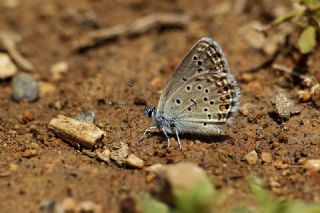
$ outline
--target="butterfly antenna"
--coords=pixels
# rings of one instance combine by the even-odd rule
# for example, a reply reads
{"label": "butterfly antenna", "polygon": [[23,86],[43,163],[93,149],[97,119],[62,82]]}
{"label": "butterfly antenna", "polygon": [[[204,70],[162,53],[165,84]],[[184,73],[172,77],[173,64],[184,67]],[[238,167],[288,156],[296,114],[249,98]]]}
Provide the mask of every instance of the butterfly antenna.
{"label": "butterfly antenna", "polygon": [[133,104],[119,103],[111,101],[109,101],[108,104],[113,106],[128,107],[136,107],[145,108],[145,105],[139,104]]}
{"label": "butterfly antenna", "polygon": [[[133,90],[144,98],[146,102],[146,106],[149,106],[150,101],[149,100],[138,88],[134,87],[132,83],[130,81],[128,84],[131,89],[133,89]],[[139,105],[137,106],[141,106],[146,107],[144,105]]]}

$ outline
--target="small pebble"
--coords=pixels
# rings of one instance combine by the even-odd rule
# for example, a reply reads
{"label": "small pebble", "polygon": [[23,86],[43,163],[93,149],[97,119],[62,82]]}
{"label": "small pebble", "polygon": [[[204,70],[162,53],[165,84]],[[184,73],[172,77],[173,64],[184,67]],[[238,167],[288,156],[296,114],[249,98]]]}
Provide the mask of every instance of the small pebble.
{"label": "small pebble", "polygon": [[54,94],[56,91],[56,87],[52,84],[47,82],[41,81],[40,80],[39,85],[40,97],[44,97]]}
{"label": "small pebble", "polygon": [[245,83],[247,83],[251,82],[254,78],[252,74],[248,73],[243,73],[241,76],[240,80]]}
{"label": "small pebble", "polygon": [[0,4],[3,4],[0,6],[3,6],[7,8],[8,9],[14,9],[18,7],[21,2],[21,0],[2,0],[1,2],[0,0]]}
{"label": "small pebble", "polygon": [[276,111],[276,112],[281,119],[289,119],[291,116],[292,115],[300,113],[300,108],[296,107],[292,100],[288,99],[283,93],[280,93],[274,98],[275,99],[271,102],[274,107]]}
{"label": "small pebble", "polygon": [[163,165],[159,163],[155,164],[145,168],[146,171],[149,172],[154,173],[162,167],[163,167]]}
{"label": "small pebble", "polygon": [[299,101],[304,103],[310,101],[312,97],[312,94],[308,91],[300,90],[299,92],[298,90],[298,95]]}
{"label": "small pebble", "polygon": [[183,199],[187,195],[194,194],[195,190],[197,190],[200,184],[202,187],[201,196],[196,196],[199,200],[195,201],[199,206],[206,205],[211,202],[213,194],[213,188],[204,170],[198,166],[192,163],[181,162],[181,163],[159,167],[155,172],[155,173],[159,179],[157,182],[161,191],[160,193],[162,197],[171,198],[166,202],[172,202]]}
{"label": "small pebble", "polygon": [[120,142],[115,143],[111,145],[110,149],[112,150],[110,158],[115,161],[119,166],[121,166],[125,163],[127,156],[128,158],[129,152],[129,148],[128,144],[124,143],[120,141]]}
{"label": "small pebble", "polygon": [[245,132],[245,136],[252,139],[257,139],[257,138],[256,134],[252,131],[249,131],[249,130]]}
{"label": "small pebble", "polygon": [[127,166],[134,168],[141,169],[144,167],[144,161],[135,155],[133,154],[131,154],[127,157],[126,162]]}
{"label": "small pebble", "polygon": [[261,159],[264,163],[268,163],[272,162],[272,155],[271,154],[266,152],[262,152],[261,155]]}
{"label": "small pebble", "polygon": [[92,201],[84,201],[86,202],[81,202],[79,205],[79,212],[82,213],[101,213],[102,211],[102,206]]}
{"label": "small pebble", "polygon": [[154,174],[151,174],[147,175],[145,180],[146,180],[147,183],[151,183],[154,179],[155,181],[156,176]]}
{"label": "small pebble", "polygon": [[9,78],[13,76],[17,73],[17,69],[14,63],[13,63],[8,55],[3,53],[0,53],[0,79],[4,79]]}
{"label": "small pebble", "polygon": [[251,88],[249,89],[257,94],[261,94],[261,93],[263,90],[263,84],[262,86],[261,82],[255,81],[251,81],[253,82],[249,82],[247,86],[249,88]]}
{"label": "small pebble", "polygon": [[269,177],[269,184],[271,187],[272,188],[277,188],[281,187],[281,185],[276,179],[271,177],[270,179]]}
{"label": "small pebble", "polygon": [[309,159],[311,160],[307,160],[304,165],[305,168],[310,171],[319,172],[320,170],[320,159]]}
{"label": "small pebble", "polygon": [[61,206],[63,210],[62,212],[69,213],[101,213],[102,211],[102,206],[92,201],[77,202],[72,198],[66,198],[61,202]]}
{"label": "small pebble", "polygon": [[61,80],[63,78],[64,74],[66,74],[68,72],[69,68],[69,66],[67,62],[63,61],[59,62],[58,62],[54,64],[50,67],[51,76],[54,81]]}
{"label": "small pebble", "polygon": [[162,81],[162,79],[158,77],[157,77],[151,80],[151,86],[156,87],[160,86],[160,85]]}
{"label": "small pebble", "polygon": [[37,153],[38,155],[37,150],[33,149],[29,149],[25,150],[22,154],[22,157],[27,158],[31,158],[37,155]]}
{"label": "small pebble", "polygon": [[12,86],[12,98],[17,102],[19,102],[25,100],[32,102],[37,100],[39,96],[39,89],[38,82],[34,79],[32,75],[25,73],[20,73],[14,77],[12,81],[11,88]]}
{"label": "small pebble", "polygon": [[107,163],[109,163],[111,159],[110,157],[111,155],[111,151],[108,149],[106,149],[102,151],[99,150],[99,152],[97,149],[96,153],[97,157],[102,161],[103,161]]}
{"label": "small pebble", "polygon": [[320,84],[317,85],[312,88],[313,91],[312,100],[318,108],[319,106],[320,108]]}
{"label": "small pebble", "polygon": [[254,150],[250,152],[245,156],[244,160],[245,159],[250,165],[255,165],[257,163],[258,159],[258,155],[256,151]]}
{"label": "small pebble", "polygon": [[65,212],[62,206],[57,202],[53,200],[47,200],[43,201],[40,207],[41,212],[44,213],[63,213]]}
{"label": "small pebble", "polygon": [[25,111],[24,113],[23,111],[22,117],[22,121],[23,123],[27,123],[33,120],[34,120],[32,111]]}
{"label": "small pebble", "polygon": [[307,159],[308,158],[303,157],[301,158],[296,162],[301,165],[302,165],[306,163]]}
{"label": "small pebble", "polygon": [[62,110],[63,106],[61,102],[62,101],[56,101],[53,105],[56,110]]}
{"label": "small pebble", "polygon": [[281,160],[276,160],[272,165],[277,169],[286,169],[290,166],[289,165],[285,163]]}
{"label": "small pebble", "polygon": [[66,198],[62,201],[61,205],[63,208],[64,212],[69,212],[71,213],[76,212],[77,208],[77,206],[76,201],[72,198],[68,197]]}
{"label": "small pebble", "polygon": [[88,110],[87,111],[81,112],[75,119],[82,122],[94,124],[95,122],[95,112]]}
{"label": "small pebble", "polygon": [[254,108],[255,106],[253,104],[249,103],[245,103],[245,104],[241,106],[240,111],[240,112],[243,116],[247,117],[251,114],[255,114],[254,112]]}

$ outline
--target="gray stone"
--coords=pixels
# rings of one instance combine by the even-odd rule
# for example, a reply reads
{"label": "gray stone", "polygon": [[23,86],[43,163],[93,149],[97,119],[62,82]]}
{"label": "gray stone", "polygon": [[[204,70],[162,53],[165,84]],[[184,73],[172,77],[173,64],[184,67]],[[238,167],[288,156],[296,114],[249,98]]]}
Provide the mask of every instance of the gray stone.
{"label": "gray stone", "polygon": [[81,112],[75,119],[79,121],[93,124],[95,123],[95,113],[93,111],[87,110],[88,111]]}
{"label": "gray stone", "polygon": [[39,96],[39,88],[38,83],[33,77],[33,76],[27,73],[20,73],[14,77],[12,81],[12,98],[17,102],[19,102],[25,100],[32,102],[37,100]]}

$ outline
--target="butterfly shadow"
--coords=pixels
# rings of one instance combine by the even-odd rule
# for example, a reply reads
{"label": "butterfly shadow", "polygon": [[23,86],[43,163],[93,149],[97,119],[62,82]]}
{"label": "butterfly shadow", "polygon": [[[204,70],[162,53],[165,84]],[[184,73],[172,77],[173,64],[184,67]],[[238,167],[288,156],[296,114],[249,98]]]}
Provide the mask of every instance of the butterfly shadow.
{"label": "butterfly shadow", "polygon": [[210,135],[212,136],[207,135],[195,134],[184,133],[184,134],[179,135],[180,139],[193,140],[191,141],[200,140],[201,142],[208,143],[220,143],[226,141],[224,140],[230,139],[230,136],[226,135]]}
{"label": "butterfly shadow", "polygon": [[[209,144],[216,143],[221,143],[225,141],[226,140],[230,139],[230,136],[226,135],[215,135],[209,136],[207,135],[183,133],[184,134],[179,134],[180,139],[182,140],[186,140],[196,142],[194,141],[198,140],[201,142]],[[154,132],[150,132],[144,139],[145,139],[156,136],[156,137],[161,139],[162,140],[166,140],[166,138],[162,131],[155,131]],[[176,141],[177,140],[176,135],[172,134],[173,135],[170,135],[171,140],[173,137]]]}

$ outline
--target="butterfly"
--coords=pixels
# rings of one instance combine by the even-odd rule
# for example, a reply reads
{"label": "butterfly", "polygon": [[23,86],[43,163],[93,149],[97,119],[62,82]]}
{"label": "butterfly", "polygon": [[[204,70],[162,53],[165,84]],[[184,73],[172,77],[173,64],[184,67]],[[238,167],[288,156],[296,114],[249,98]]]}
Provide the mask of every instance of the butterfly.
{"label": "butterfly", "polygon": [[152,119],[154,126],[147,128],[141,137],[141,140],[151,129],[158,129],[162,130],[168,141],[168,148],[170,145],[170,140],[169,135],[176,135],[180,149],[181,145],[179,134],[186,133],[200,135],[223,135],[225,134],[221,128],[221,126],[231,119],[238,110],[240,102],[240,90],[237,82],[234,77],[230,72],[227,60],[219,44],[210,38],[205,37],[198,40],[195,44],[184,57],[182,61],[178,66],[169,81],[166,85],[159,100],[157,107],[153,106],[146,106],[144,110],[145,115]]}

